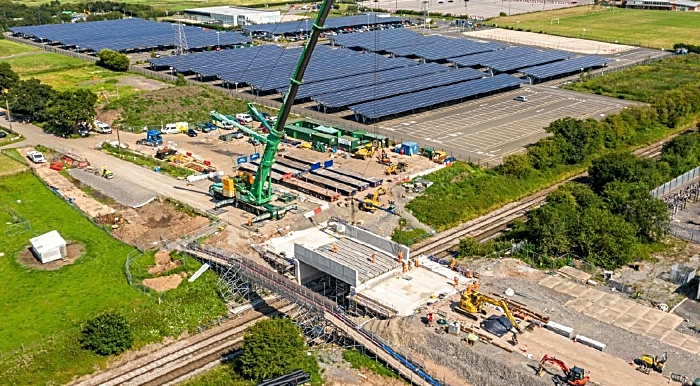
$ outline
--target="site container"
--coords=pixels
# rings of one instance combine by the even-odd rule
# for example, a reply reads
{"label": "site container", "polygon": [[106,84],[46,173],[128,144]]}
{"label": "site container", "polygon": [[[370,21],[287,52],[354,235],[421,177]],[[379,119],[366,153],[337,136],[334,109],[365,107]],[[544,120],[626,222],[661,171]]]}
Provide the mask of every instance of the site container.
{"label": "site container", "polygon": [[285,133],[292,138],[307,141],[312,141],[312,136],[315,132],[314,130],[302,127],[296,127],[287,125],[285,128]]}
{"label": "site container", "polygon": [[352,133],[352,137],[359,139],[363,139],[365,137],[363,136],[369,133],[366,131],[355,131]]}
{"label": "site container", "polygon": [[329,127],[320,125],[314,128],[315,131],[319,132],[333,136],[337,138],[337,137],[341,136],[341,132],[333,127]]}
{"label": "site container", "polygon": [[363,139],[371,141],[375,141],[374,140],[378,141],[382,148],[384,148],[388,147],[389,143],[389,138],[386,136],[380,134],[370,133],[366,133],[363,137]]}
{"label": "site container", "polygon": [[331,146],[337,146],[338,142],[338,138],[332,135],[319,132],[315,132],[311,136],[312,141],[316,142],[320,142],[326,145]]}
{"label": "site container", "polygon": [[360,139],[345,135],[338,138],[338,146],[343,150],[351,152],[356,150],[360,145]]}

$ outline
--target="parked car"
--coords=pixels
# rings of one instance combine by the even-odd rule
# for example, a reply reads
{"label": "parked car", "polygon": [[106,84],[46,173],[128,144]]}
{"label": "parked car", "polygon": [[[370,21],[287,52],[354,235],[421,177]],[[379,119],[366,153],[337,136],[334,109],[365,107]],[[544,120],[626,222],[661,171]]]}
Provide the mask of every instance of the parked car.
{"label": "parked car", "polygon": [[0,138],[3,138],[7,137],[8,133],[7,135],[7,132],[3,131],[0,131]]}
{"label": "parked car", "polygon": [[44,156],[41,152],[35,151],[29,151],[26,155],[28,159],[34,163],[45,163],[46,161],[45,157]]}
{"label": "parked car", "polygon": [[190,137],[196,137],[198,135],[197,132],[193,129],[191,128],[187,130],[186,134]]}
{"label": "parked car", "polygon": [[226,141],[232,141],[235,139],[239,139],[243,138],[243,133],[240,131],[236,131],[236,132],[225,134],[219,136],[219,140]]}
{"label": "parked car", "polygon": [[251,123],[253,120],[251,116],[248,114],[242,113],[240,114],[236,114],[236,119],[240,122],[247,123]]}
{"label": "parked car", "polygon": [[112,132],[112,128],[108,125],[105,123],[98,120],[93,121],[93,128],[96,132],[104,134],[111,134]]}
{"label": "parked car", "polygon": [[89,136],[89,130],[82,128],[78,130],[78,132],[79,136],[84,138]]}
{"label": "parked car", "polygon": [[527,100],[527,96],[521,96],[523,95],[519,96],[518,96],[514,98],[514,100],[519,101],[526,102]]}

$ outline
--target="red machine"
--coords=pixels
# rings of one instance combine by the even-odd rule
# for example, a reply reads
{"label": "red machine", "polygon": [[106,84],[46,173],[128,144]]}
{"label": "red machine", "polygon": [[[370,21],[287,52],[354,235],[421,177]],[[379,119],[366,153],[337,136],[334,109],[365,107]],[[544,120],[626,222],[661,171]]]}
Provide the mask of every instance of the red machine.
{"label": "red machine", "polygon": [[434,315],[432,312],[428,312],[427,315],[427,323],[428,327],[432,327],[434,324]]}
{"label": "red machine", "polygon": [[544,372],[544,368],[545,364],[550,363],[554,364],[560,367],[565,374],[564,378],[557,377],[562,385],[577,386],[585,386],[590,379],[586,374],[584,369],[576,366],[570,369],[565,365],[563,361],[559,360],[554,357],[550,357],[545,355],[540,362],[538,371],[538,375],[542,376]]}

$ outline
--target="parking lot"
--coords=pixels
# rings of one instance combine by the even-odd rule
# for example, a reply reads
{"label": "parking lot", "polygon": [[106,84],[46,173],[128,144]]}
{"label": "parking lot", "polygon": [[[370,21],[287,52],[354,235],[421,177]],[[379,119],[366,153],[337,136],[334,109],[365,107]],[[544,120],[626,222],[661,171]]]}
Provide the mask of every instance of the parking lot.
{"label": "parking lot", "polygon": [[[463,103],[446,106],[392,119],[386,119],[376,124],[368,125],[368,129],[387,135],[398,141],[413,140],[424,146],[433,147],[447,151],[461,159],[484,164],[498,163],[507,155],[524,151],[524,146],[535,142],[546,135],[544,129],[551,121],[568,116],[584,119],[589,118],[601,118],[636,103],[627,101],[573,92],[544,85],[529,85],[517,90]],[[349,111],[342,111],[333,115],[349,118]],[[517,101],[513,99],[520,95],[527,96],[526,102]]]}
{"label": "parking lot", "polygon": [[[509,14],[518,14],[546,10],[550,10],[569,7],[575,4],[593,4],[591,0],[578,1],[570,0],[548,1],[538,0],[518,1],[488,0],[470,1],[467,3],[461,0],[429,0],[427,9],[431,12],[437,12],[445,14],[462,15],[466,13],[471,15],[476,18],[482,19],[499,16],[500,11]],[[363,6],[374,9],[395,10],[399,9],[419,11],[425,9],[424,2],[408,0],[378,0],[376,1],[365,1],[358,3]]]}

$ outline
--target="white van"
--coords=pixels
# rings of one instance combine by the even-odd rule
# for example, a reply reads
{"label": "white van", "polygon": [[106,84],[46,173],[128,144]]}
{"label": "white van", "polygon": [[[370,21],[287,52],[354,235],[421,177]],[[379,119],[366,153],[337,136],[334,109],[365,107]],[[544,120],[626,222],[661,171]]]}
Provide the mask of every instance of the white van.
{"label": "white van", "polygon": [[234,127],[233,125],[227,122],[212,120],[213,124],[218,127],[222,129],[228,130],[232,130]]}
{"label": "white van", "polygon": [[96,132],[104,134],[108,134],[112,133],[112,128],[108,125],[96,119],[93,123],[93,127]]}
{"label": "white van", "polygon": [[161,131],[161,133],[166,134],[174,134],[182,132],[187,132],[189,126],[187,122],[178,122],[174,123],[169,123],[165,125],[165,126]]}

